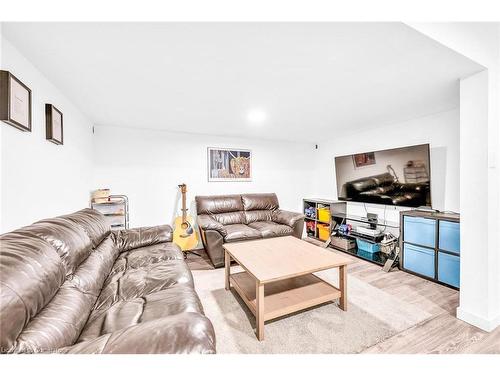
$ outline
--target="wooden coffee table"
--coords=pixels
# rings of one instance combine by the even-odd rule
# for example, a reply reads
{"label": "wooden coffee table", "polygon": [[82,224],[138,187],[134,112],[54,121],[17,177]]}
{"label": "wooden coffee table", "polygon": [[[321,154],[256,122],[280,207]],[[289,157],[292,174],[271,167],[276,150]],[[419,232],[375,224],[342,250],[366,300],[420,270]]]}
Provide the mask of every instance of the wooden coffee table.
{"label": "wooden coffee table", "polygon": [[[256,317],[256,333],[259,340],[264,340],[264,322],[285,315],[340,298],[340,308],[345,311],[347,307],[347,265],[352,261],[348,258],[291,236],[274,238],[224,244],[225,254],[225,287],[228,291],[232,285],[248,307]],[[313,274],[314,272],[339,267],[339,289]],[[233,274],[230,273],[230,260],[236,261],[245,271]]]}

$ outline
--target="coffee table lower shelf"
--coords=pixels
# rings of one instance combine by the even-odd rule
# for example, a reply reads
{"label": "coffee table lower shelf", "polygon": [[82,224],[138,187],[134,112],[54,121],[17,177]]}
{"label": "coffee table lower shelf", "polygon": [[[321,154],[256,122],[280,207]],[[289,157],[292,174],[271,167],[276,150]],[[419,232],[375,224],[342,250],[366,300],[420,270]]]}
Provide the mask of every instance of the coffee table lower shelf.
{"label": "coffee table lower shelf", "polygon": [[[263,320],[266,321],[324,303],[337,299],[341,297],[341,291],[313,274],[307,274],[305,275],[264,284],[264,315]],[[256,280],[248,272],[240,272],[230,275],[231,284],[255,316],[257,316],[256,285]]]}

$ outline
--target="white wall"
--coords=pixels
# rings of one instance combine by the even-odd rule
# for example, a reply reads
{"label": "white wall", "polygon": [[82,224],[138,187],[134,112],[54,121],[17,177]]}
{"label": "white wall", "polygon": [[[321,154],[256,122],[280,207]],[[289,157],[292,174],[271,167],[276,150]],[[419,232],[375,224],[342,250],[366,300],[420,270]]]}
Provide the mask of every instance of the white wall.
{"label": "white wall", "polygon": [[[467,170],[468,174],[463,174],[461,180],[463,192],[461,199],[464,210],[464,214],[461,219],[461,228],[488,228],[488,195],[477,195],[473,201],[473,205],[469,204],[470,198],[475,192],[484,189],[488,176],[487,162],[488,158],[488,148],[483,146],[489,141],[487,132],[476,132],[477,128],[487,127],[488,119],[488,92],[487,88],[488,72],[484,71],[461,81],[461,107],[460,111],[461,123],[461,153],[462,157],[461,170]],[[476,273],[477,268],[486,270],[491,266],[488,251],[488,237],[480,235],[471,236],[461,235],[461,280],[467,280],[461,287],[461,298],[458,313],[480,325],[485,326],[478,318],[485,312],[491,311],[488,305],[491,300],[491,294],[495,287],[490,279],[490,272]],[[474,251],[462,251],[468,249],[474,249]],[[478,289],[481,293],[478,299]]]}
{"label": "white wall", "polygon": [[[1,69],[10,71],[32,90],[32,132],[23,132],[5,123],[0,122],[1,146],[1,223],[0,232],[5,232],[47,217],[68,213],[88,206],[91,181],[92,157],[92,125],[57,88],[53,85],[5,39],[2,39]],[[64,145],[60,146],[48,142],[45,138],[45,103],[55,104],[64,114]]]}
{"label": "white wall", "polygon": [[[431,190],[433,205],[435,209],[460,212],[459,191],[459,109],[448,111],[400,123],[383,125],[356,131],[347,131],[331,140],[321,143],[316,154],[316,158],[318,167],[315,172],[315,191],[317,196],[332,199],[337,199],[337,191],[334,162],[335,156],[359,153],[379,149],[386,149],[426,143],[430,143],[431,161]],[[395,222],[399,222],[399,211],[406,208],[387,207],[367,204],[368,210],[381,216],[386,215],[386,219]],[[348,210],[354,214],[365,215],[364,204],[348,203]]]}
{"label": "white wall", "polygon": [[[178,184],[186,183],[188,190],[188,204],[191,216],[195,214],[194,199],[195,195],[223,194],[253,192],[275,192],[278,196],[282,209],[301,210],[303,198],[311,194],[313,159],[313,144],[230,138],[153,130],[96,126],[94,148],[94,170],[93,187],[98,188],[110,188],[112,193],[128,195],[130,202],[130,223],[131,227],[171,223],[180,208]],[[252,150],[252,182],[207,182],[207,150],[208,146],[243,148]]]}
{"label": "white wall", "polygon": [[[461,136],[463,141],[461,153],[465,159],[469,154],[474,156],[471,160],[479,159],[475,164],[465,162],[461,163],[462,212],[461,221],[481,228],[480,236],[476,231],[463,226],[461,231],[462,255],[467,260],[462,266],[460,300],[460,306],[457,311],[458,317],[481,328],[490,331],[500,324],[500,217],[499,213],[500,177],[498,167],[500,160],[500,114],[500,23],[411,23],[412,27],[452,49],[483,65],[488,70],[471,77],[463,77],[461,84]],[[480,175],[484,180],[480,187],[474,178],[464,178],[472,171],[471,176]],[[473,200],[470,195],[472,191],[476,192]],[[478,236],[484,243],[477,243]],[[466,143],[466,138],[472,141]],[[475,224],[482,221],[482,225]]]}

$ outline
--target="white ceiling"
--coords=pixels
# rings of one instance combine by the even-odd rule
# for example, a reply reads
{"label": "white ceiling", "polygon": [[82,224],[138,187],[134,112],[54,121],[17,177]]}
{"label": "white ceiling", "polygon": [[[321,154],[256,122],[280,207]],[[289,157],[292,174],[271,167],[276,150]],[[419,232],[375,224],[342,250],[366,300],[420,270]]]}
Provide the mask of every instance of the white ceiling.
{"label": "white ceiling", "polygon": [[[458,107],[459,101],[458,79],[482,69],[479,65],[430,39],[402,23],[4,23],[3,34],[83,111],[95,124],[172,130],[187,132],[315,142],[336,132],[375,124],[401,121]],[[261,125],[250,124],[246,116],[253,108],[266,115]]]}

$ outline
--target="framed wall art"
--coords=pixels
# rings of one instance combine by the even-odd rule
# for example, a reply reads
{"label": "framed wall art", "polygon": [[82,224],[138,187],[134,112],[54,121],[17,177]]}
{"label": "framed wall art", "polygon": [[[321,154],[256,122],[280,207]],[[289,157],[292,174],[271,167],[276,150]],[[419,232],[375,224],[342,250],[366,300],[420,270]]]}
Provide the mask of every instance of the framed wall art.
{"label": "framed wall art", "polygon": [[212,148],[208,147],[208,182],[225,181],[251,181],[252,175],[251,170],[252,154],[250,150],[231,148]]}
{"label": "framed wall art", "polygon": [[32,112],[32,96],[31,91],[28,87],[12,74],[8,71],[0,70],[0,120],[21,130],[31,132]]}
{"label": "framed wall art", "polygon": [[365,167],[370,165],[374,165],[376,162],[375,157],[375,153],[373,152],[367,152],[369,153],[365,153],[357,154],[353,155],[353,162],[356,169],[359,168]]}
{"label": "framed wall art", "polygon": [[46,139],[56,144],[63,145],[63,114],[56,107],[51,104],[45,104],[46,122]]}

